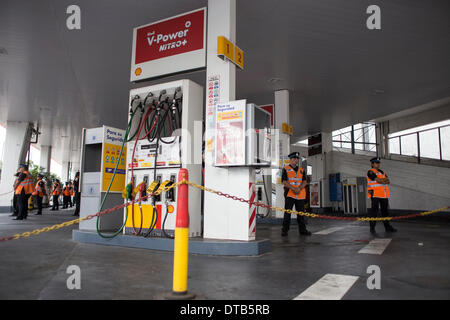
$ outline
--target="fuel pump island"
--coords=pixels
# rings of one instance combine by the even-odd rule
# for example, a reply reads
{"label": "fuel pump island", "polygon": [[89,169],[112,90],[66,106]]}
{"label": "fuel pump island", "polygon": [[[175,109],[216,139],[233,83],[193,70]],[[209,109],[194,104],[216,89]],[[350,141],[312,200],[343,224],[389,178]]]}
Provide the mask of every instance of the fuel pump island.
{"label": "fuel pump island", "polygon": [[[81,224],[79,230],[73,230],[73,239],[82,242],[172,251],[177,209],[177,188],[163,192],[163,188],[176,183],[181,167],[188,170],[189,180],[198,185],[204,185],[206,179],[204,167],[204,149],[212,150],[214,167],[219,168],[223,174],[238,168],[250,168],[251,180],[248,191],[248,199],[271,204],[268,195],[272,193],[263,181],[271,181],[270,171],[278,162],[270,113],[244,99],[219,103],[219,99],[214,99],[214,86],[207,88],[206,94],[213,102],[212,114],[214,118],[212,140],[204,141],[206,124],[205,103],[205,88],[189,79],[165,82],[163,76],[171,74],[206,68],[206,8],[135,28],[133,34],[133,45],[131,71],[131,81],[140,84],[145,80],[159,78],[161,83],[129,90],[128,104],[118,116],[129,117],[126,131],[108,127],[83,129],[83,141],[81,161],[81,182],[82,202],[80,218],[106,208],[134,200],[134,205],[130,205],[121,210]],[[258,255],[270,250],[270,241],[266,239],[256,239],[256,212],[261,217],[270,215],[270,211],[261,212],[251,205],[245,211],[248,234],[245,241],[214,237],[205,238],[205,222],[202,190],[190,187],[188,194],[190,253],[229,255]],[[108,131],[121,136],[108,142]],[[183,31],[170,34],[166,29]],[[147,196],[158,191],[158,195]]]}

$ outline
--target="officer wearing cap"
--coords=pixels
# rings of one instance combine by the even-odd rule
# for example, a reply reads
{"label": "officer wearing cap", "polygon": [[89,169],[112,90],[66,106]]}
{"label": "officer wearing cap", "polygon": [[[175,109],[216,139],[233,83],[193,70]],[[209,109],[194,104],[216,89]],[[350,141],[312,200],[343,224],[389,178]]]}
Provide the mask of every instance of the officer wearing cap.
{"label": "officer wearing cap", "polygon": [[37,182],[35,188],[35,192],[32,194],[36,196],[38,209],[37,213],[34,215],[42,215],[42,203],[44,194],[46,194],[45,186],[45,182],[43,180],[43,175],[39,173],[37,176],[38,181]]}
{"label": "officer wearing cap", "polygon": [[54,179],[52,194],[53,196],[53,204],[52,209],[49,210],[51,211],[55,211],[59,210],[59,198],[61,190],[61,186],[59,181],[58,179]]}
{"label": "officer wearing cap", "polygon": [[79,186],[80,172],[76,172],[73,185],[74,185],[74,191],[75,195],[74,199],[75,205],[75,211],[73,215],[75,216],[79,216],[80,208],[80,201],[81,195],[79,190],[80,190]]}
{"label": "officer wearing cap", "polygon": [[19,169],[19,175],[14,184],[15,193],[18,197],[17,201],[18,205],[18,216],[14,220],[22,220],[27,218],[28,212],[28,200],[31,195],[34,191],[34,185],[33,180],[31,175],[28,171],[28,165],[24,164],[20,164]]}
{"label": "officer wearing cap", "polygon": [[[367,172],[367,194],[371,201],[371,209],[369,213],[370,217],[377,217],[379,206],[381,209],[381,213],[382,217],[388,217],[388,209],[390,193],[389,187],[390,181],[385,172],[380,169],[380,159],[376,157],[370,160],[372,168]],[[393,228],[389,221],[383,221],[386,232],[396,232],[397,230]],[[375,234],[375,229],[376,221],[370,221],[370,232]]]}
{"label": "officer wearing cap", "polygon": [[14,175],[16,178],[13,185],[14,194],[13,199],[13,212],[10,216],[18,217],[18,196],[15,192],[15,190],[18,184],[18,181],[17,181],[20,174],[19,167]]}
{"label": "officer wearing cap", "polygon": [[[304,211],[306,195],[306,174],[302,168],[298,166],[300,156],[298,152],[293,152],[287,156],[290,158],[290,164],[284,167],[282,173],[282,179],[285,189],[285,209],[292,210],[294,206],[296,211]],[[312,235],[306,228],[303,216],[296,214],[300,235]],[[287,236],[290,225],[291,214],[287,213],[284,213],[282,232],[282,236]]]}

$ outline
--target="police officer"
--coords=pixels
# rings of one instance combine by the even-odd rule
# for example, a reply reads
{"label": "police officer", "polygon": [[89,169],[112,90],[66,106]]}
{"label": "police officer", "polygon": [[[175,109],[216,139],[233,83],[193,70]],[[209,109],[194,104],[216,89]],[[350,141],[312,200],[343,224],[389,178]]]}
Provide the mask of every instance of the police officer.
{"label": "police officer", "polygon": [[61,190],[61,186],[59,182],[59,180],[55,179],[54,181],[52,193],[53,197],[53,205],[51,210],[49,211],[54,211],[59,210],[59,198]]}
{"label": "police officer", "polygon": [[16,178],[13,185],[14,194],[13,199],[13,213],[9,216],[13,216],[17,217],[18,215],[18,195],[15,193],[16,187],[18,184],[18,182],[17,181],[20,174],[19,169],[18,168],[17,171],[14,175]]}
{"label": "police officer", "polygon": [[74,180],[74,191],[75,195],[74,199],[75,205],[75,211],[73,215],[75,216],[79,216],[80,208],[80,198],[81,196],[79,190],[79,185],[80,173],[78,172],[76,172]]}
{"label": "police officer", "polygon": [[45,182],[43,180],[43,176],[42,174],[38,174],[37,177],[38,180],[36,184],[35,191],[33,194],[34,195],[37,197],[37,202],[38,210],[36,214],[34,215],[42,215],[42,203],[44,194],[46,194],[45,186]]}
{"label": "police officer", "polygon": [[[285,209],[291,209],[295,206],[295,211],[304,211],[306,195],[306,174],[302,168],[298,166],[299,160],[299,152],[294,152],[289,154],[290,164],[284,167],[282,173],[282,179],[285,189]],[[300,235],[312,235],[306,228],[303,216],[297,214],[297,219]],[[291,214],[287,213],[284,213],[282,232],[282,236],[287,236],[290,225]]]}
{"label": "police officer", "polygon": [[15,190],[15,194],[19,197],[17,198],[18,210],[18,216],[14,220],[22,220],[27,218],[28,212],[28,200],[31,195],[34,191],[34,183],[31,175],[28,171],[28,165],[24,164],[19,165],[19,176],[16,181],[14,185]]}
{"label": "police officer", "polygon": [[62,192],[63,194],[63,209],[64,209],[68,208],[70,195],[69,184],[69,182],[66,182]]}
{"label": "police officer", "polygon": [[[376,157],[370,160],[372,168],[367,172],[367,186],[368,196],[371,200],[371,204],[370,217],[377,217],[378,209],[380,206],[382,217],[388,217],[388,200],[390,196],[390,192],[389,187],[390,181],[385,172],[380,169],[380,159]],[[386,232],[396,232],[397,230],[393,228],[389,221],[383,221]],[[376,221],[370,221],[370,232],[375,234],[375,229]]]}
{"label": "police officer", "polygon": [[69,191],[69,195],[68,202],[70,206],[71,209],[73,207],[73,203],[72,198],[74,196],[74,192],[73,185],[71,181],[69,181],[68,185]]}

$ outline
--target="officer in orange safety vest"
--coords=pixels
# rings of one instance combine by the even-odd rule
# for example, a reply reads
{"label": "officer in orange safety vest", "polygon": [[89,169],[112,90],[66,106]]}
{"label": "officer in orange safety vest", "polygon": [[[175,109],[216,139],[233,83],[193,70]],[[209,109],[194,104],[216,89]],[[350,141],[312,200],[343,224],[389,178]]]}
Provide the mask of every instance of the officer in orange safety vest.
{"label": "officer in orange safety vest", "polygon": [[44,194],[46,194],[45,187],[45,183],[43,180],[43,176],[42,174],[38,174],[37,176],[38,180],[36,184],[35,190],[36,191],[32,194],[36,196],[38,209],[37,213],[34,215],[42,215],[42,203]]}
{"label": "officer in orange safety vest", "polygon": [[[382,217],[388,217],[388,209],[390,193],[389,187],[390,181],[385,172],[380,169],[380,159],[376,157],[370,160],[372,168],[367,172],[367,195],[371,200],[371,209],[369,213],[370,217],[377,217],[378,209],[381,206],[381,213]],[[383,221],[386,232],[396,232],[397,230],[393,228],[389,221]],[[375,229],[376,221],[370,221],[370,232],[375,234]]]}
{"label": "officer in orange safety vest", "polygon": [[69,205],[72,209],[73,205],[72,198],[74,195],[74,190],[73,185],[71,181],[70,180],[68,185],[69,189]]}
{"label": "officer in orange safety vest", "polygon": [[68,208],[70,196],[69,182],[66,182],[64,187],[63,190],[63,209],[64,209]]}
{"label": "officer in orange safety vest", "polygon": [[19,168],[19,175],[14,185],[15,193],[18,197],[17,201],[18,203],[18,216],[14,220],[22,220],[27,218],[28,212],[28,200],[34,191],[34,183],[31,175],[28,171],[28,165],[22,163]]}
{"label": "officer in orange safety vest", "polygon": [[[306,174],[302,168],[298,166],[300,156],[298,152],[289,153],[290,164],[284,167],[282,173],[282,179],[285,189],[285,209],[291,209],[295,206],[295,211],[304,211],[306,196]],[[304,217],[296,214],[300,235],[312,235],[306,228]],[[287,236],[290,225],[291,214],[287,213],[284,213],[282,232],[281,236]]]}
{"label": "officer in orange safety vest", "polygon": [[55,179],[54,178],[53,191],[52,189],[53,201],[53,205],[51,210],[49,211],[54,211],[59,210],[59,196],[61,192],[61,186],[59,180]]}

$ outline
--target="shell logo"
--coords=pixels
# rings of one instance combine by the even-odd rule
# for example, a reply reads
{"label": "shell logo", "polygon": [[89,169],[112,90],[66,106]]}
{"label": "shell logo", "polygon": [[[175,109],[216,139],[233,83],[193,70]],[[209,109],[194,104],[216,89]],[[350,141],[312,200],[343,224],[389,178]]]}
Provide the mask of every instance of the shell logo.
{"label": "shell logo", "polygon": [[137,76],[141,75],[142,71],[142,70],[139,66],[135,71],[135,75]]}
{"label": "shell logo", "polygon": [[168,208],[168,213],[173,213],[174,211],[174,206],[173,205],[169,205]]}

